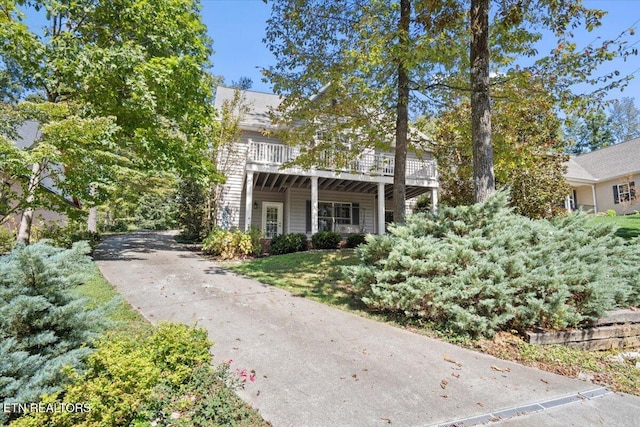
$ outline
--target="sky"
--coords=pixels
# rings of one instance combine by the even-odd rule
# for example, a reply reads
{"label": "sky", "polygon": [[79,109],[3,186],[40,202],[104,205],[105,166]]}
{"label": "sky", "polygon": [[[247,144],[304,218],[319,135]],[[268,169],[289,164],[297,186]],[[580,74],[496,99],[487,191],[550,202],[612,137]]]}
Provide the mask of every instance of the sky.
{"label": "sky", "polygon": [[[207,25],[209,34],[213,41],[214,54],[212,59],[214,75],[224,75],[227,85],[241,77],[250,77],[253,82],[252,90],[271,92],[271,85],[262,81],[261,69],[275,63],[275,59],[262,41],[265,35],[266,21],[270,15],[270,5],[260,0],[201,0],[203,21]],[[579,47],[588,45],[599,37],[604,40],[616,37],[623,29],[634,27],[636,31],[628,44],[640,49],[640,0],[585,0],[584,4],[590,8],[605,10],[609,13],[602,19],[602,26],[589,33],[578,34]],[[636,106],[640,106],[640,56],[633,56],[625,62],[619,60],[607,67],[599,70],[602,75],[617,69],[623,75],[633,74],[635,78],[623,91],[615,90],[609,93],[608,99],[617,99],[625,96],[636,98]],[[539,53],[547,52],[556,45],[546,38],[540,45]]]}

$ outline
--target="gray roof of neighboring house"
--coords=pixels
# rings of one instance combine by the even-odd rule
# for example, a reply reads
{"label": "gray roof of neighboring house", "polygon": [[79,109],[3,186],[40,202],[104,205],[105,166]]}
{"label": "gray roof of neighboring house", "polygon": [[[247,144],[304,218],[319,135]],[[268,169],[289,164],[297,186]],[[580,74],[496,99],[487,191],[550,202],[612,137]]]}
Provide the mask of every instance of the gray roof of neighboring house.
{"label": "gray roof of neighboring house", "polygon": [[[248,107],[247,111],[243,113],[240,123],[241,127],[255,129],[265,129],[273,126],[268,113],[279,106],[282,100],[278,95],[252,91],[242,90],[241,95],[243,104]],[[219,110],[224,106],[225,102],[231,102],[234,98],[235,93],[238,89],[223,87],[219,85],[216,90],[215,103],[215,108]],[[235,114],[239,111],[236,109]]]}
{"label": "gray roof of neighboring house", "polygon": [[640,172],[640,138],[636,138],[625,142],[610,146],[588,153],[577,156],[572,156],[570,160],[567,164],[568,170],[565,176],[569,179],[573,178],[578,179],[589,179],[593,181],[602,181],[630,174],[634,174]]}

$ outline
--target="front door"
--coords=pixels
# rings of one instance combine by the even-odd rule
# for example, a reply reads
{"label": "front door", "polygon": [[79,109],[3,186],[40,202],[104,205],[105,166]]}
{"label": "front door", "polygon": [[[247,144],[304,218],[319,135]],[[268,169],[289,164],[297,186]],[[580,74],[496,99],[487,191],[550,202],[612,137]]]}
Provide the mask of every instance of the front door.
{"label": "front door", "polygon": [[273,238],[274,236],[282,234],[283,214],[283,203],[271,202],[263,202],[262,207],[262,229],[265,238]]}

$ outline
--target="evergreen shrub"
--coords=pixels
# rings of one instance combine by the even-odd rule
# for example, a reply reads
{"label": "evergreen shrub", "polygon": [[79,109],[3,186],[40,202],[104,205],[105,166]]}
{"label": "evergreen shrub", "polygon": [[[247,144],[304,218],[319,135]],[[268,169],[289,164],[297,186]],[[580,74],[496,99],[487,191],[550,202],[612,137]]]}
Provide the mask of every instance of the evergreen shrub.
{"label": "evergreen shrub", "polygon": [[352,234],[347,237],[346,246],[349,248],[355,248],[366,242],[366,235],[362,233],[357,233],[359,234]]}
{"label": "evergreen shrub", "polygon": [[442,207],[437,215],[421,214],[410,216],[404,225],[391,225],[387,235],[372,237],[356,250],[360,260],[359,266],[344,267],[345,274],[351,278],[357,295],[371,308],[428,321],[461,335],[492,335],[499,330],[521,330],[536,327],[558,330],[592,324],[608,310],[640,304],[640,243],[626,242],[614,235],[610,225],[589,226],[587,214],[578,213],[553,220],[531,220],[515,214],[507,207],[508,197],[500,191],[481,204],[454,208]]}
{"label": "evergreen shrub", "polygon": [[321,231],[314,234],[311,239],[312,243],[314,249],[337,249],[339,244],[342,239],[339,233],[330,231]]}
{"label": "evergreen shrub", "polygon": [[232,231],[219,228],[214,228],[203,241],[203,252],[223,259],[229,259],[242,258],[247,256],[259,254],[260,249],[259,236],[255,231],[249,232],[243,232],[237,229]]}
{"label": "evergreen shrub", "polygon": [[279,235],[272,238],[270,248],[270,255],[278,255],[308,250],[308,240],[306,235],[302,233],[292,233]]}
{"label": "evergreen shrub", "polygon": [[[105,308],[86,309],[84,300],[78,297],[74,290],[87,278],[85,274],[95,268],[90,258],[86,255],[90,249],[86,242],[75,243],[71,249],[65,250],[38,243],[28,246],[20,245],[7,255],[0,257],[0,402],[38,402],[41,395],[58,391],[67,379],[63,367],[82,368],[84,361],[91,351],[92,341],[104,330],[106,315]],[[0,425],[8,415],[0,412]]]}

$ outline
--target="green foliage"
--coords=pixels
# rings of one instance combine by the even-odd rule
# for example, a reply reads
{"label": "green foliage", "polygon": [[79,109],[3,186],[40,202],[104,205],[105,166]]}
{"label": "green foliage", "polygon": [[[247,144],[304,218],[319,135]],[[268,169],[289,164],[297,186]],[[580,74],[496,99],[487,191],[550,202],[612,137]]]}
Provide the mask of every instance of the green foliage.
{"label": "green foliage", "polygon": [[347,239],[346,244],[348,248],[355,248],[366,242],[366,235],[361,233],[357,233],[359,234],[352,234],[347,237]]}
{"label": "green foliage", "polygon": [[165,230],[175,228],[177,224],[176,218],[178,214],[178,207],[176,203],[172,198],[164,196],[160,194],[152,193],[145,193],[139,200],[135,210],[134,217],[135,225],[141,229],[160,230]]}
{"label": "green foliage", "polygon": [[405,225],[392,225],[387,236],[374,236],[357,250],[362,265],[345,269],[345,273],[352,279],[357,295],[373,309],[400,314],[408,318],[429,320],[461,335],[491,335],[500,330],[522,330],[532,327],[556,329],[587,325],[595,321],[607,310],[640,303],[640,251],[637,243],[623,241],[612,233],[612,227],[588,225],[587,215],[579,213],[552,221],[528,219],[513,213],[507,208],[507,195],[499,192],[484,203],[465,207],[451,208],[443,207],[438,215],[422,214],[412,216]]}
{"label": "green foliage", "polygon": [[86,241],[89,245],[92,251],[97,247],[101,239],[100,233],[95,232],[91,232],[86,229],[86,224],[76,221],[71,221],[64,226],[54,222],[45,224],[39,227],[34,227],[32,237],[34,241],[45,240],[53,246],[70,249],[75,242]]}
{"label": "green foliage", "polygon": [[342,239],[339,233],[330,231],[320,231],[313,235],[311,239],[312,245],[314,249],[337,249],[339,244]]}
{"label": "green foliage", "polygon": [[[245,405],[234,392],[235,387],[242,387],[244,379],[237,375],[253,378],[254,374],[240,371],[232,372],[229,363],[224,363],[215,370],[204,364],[197,366],[185,383],[175,392],[163,384],[153,391],[152,401],[145,406],[145,418],[152,420],[160,426],[180,426],[184,427],[201,426],[250,426],[269,425],[264,422],[256,411]],[[179,418],[171,418],[170,414],[180,414]]]}
{"label": "green foliage", "polygon": [[272,238],[270,248],[270,255],[278,255],[303,251],[308,250],[308,240],[306,234],[300,233],[292,233],[288,234],[278,235]]}
{"label": "green foliage", "polygon": [[15,232],[3,226],[0,226],[0,255],[10,252],[14,246],[15,242]]}
{"label": "green foliage", "polygon": [[[69,366],[81,371],[83,361],[91,352],[92,342],[106,325],[106,313],[103,307],[86,309],[84,300],[78,297],[75,289],[87,279],[87,272],[92,269],[91,259],[85,255],[89,252],[89,246],[85,242],[74,244],[71,249],[65,250],[38,243],[28,246],[20,245],[9,254],[0,258],[0,401],[5,402],[37,402],[42,394],[56,392],[68,380],[68,373],[62,369]],[[7,415],[0,413],[0,418]]]}
{"label": "green foliage", "polygon": [[606,215],[609,217],[615,217],[617,214],[615,210],[611,209],[610,209],[606,211]]}
{"label": "green foliage", "polygon": [[259,241],[255,232],[244,232],[238,229],[232,231],[219,228],[214,228],[203,241],[203,245],[202,249],[204,253],[213,255],[222,259],[230,259],[241,258],[252,255],[257,255],[260,250]]}
{"label": "green foliage", "polygon": [[80,425],[100,427],[107,426],[130,426],[136,418],[143,417],[144,409],[154,398],[154,389],[161,384],[172,390],[177,390],[191,376],[195,366],[206,365],[210,362],[209,348],[212,343],[208,341],[206,331],[178,324],[161,324],[151,336],[140,336],[128,334],[121,334],[105,337],[98,342],[97,351],[88,358],[86,373],[70,370],[66,373],[74,380],[60,393],[51,394],[43,398],[43,403],[56,402],[82,402],[88,404],[91,410],[87,412],[34,413],[23,417],[13,424],[17,426],[44,426],[53,425],[61,427]]}
{"label": "green foliage", "polygon": [[[202,179],[216,176],[212,160],[203,153],[209,148],[213,127],[212,78],[207,71],[210,65],[211,43],[201,19],[198,3],[193,0],[134,0],[54,2],[39,0],[28,2],[29,7],[37,10],[45,22],[34,31],[24,23],[23,1],[3,1],[3,18],[0,22],[0,60],[10,81],[39,96],[35,101],[22,103],[29,116],[42,124],[42,143],[34,150],[38,155],[25,159],[24,166],[52,163],[65,166],[65,179],[55,183],[66,195],[78,197],[88,206],[94,206],[106,200],[117,187],[137,173],[149,171],[160,171]],[[40,208],[39,199],[25,203]],[[22,202],[33,193],[25,190]]]}
{"label": "green foliage", "polygon": [[183,180],[179,183],[176,198],[176,203],[178,207],[178,213],[177,217],[178,223],[183,229],[181,237],[188,241],[199,241],[203,236],[205,232],[205,223],[204,218],[206,194],[205,193],[205,186],[192,180]]}

